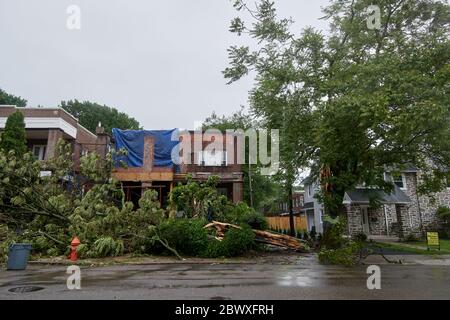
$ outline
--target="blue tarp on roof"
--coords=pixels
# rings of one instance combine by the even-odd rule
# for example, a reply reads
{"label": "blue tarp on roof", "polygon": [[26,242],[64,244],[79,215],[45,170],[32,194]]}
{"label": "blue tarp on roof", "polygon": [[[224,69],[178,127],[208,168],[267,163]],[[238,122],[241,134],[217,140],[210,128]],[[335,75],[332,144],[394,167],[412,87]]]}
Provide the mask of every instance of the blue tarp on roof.
{"label": "blue tarp on roof", "polygon": [[112,130],[112,134],[115,141],[115,147],[117,151],[123,149],[125,149],[128,153],[127,155],[115,157],[116,163],[122,161],[129,167],[143,167],[144,143],[144,138],[147,136],[152,136],[155,142],[154,149],[154,159],[153,166],[160,167],[164,167],[173,166],[172,156],[171,158],[172,149],[178,145],[178,129],[166,130],[124,130],[113,128]]}

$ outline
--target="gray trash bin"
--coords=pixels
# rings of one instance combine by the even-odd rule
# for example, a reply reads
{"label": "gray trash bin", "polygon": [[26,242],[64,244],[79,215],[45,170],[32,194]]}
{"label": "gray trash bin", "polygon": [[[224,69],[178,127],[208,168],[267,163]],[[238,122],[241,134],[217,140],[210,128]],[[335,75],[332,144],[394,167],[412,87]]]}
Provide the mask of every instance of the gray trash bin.
{"label": "gray trash bin", "polygon": [[7,266],[7,270],[25,270],[27,265],[30,254],[32,248],[31,244],[20,243],[10,244],[9,248],[8,261]]}

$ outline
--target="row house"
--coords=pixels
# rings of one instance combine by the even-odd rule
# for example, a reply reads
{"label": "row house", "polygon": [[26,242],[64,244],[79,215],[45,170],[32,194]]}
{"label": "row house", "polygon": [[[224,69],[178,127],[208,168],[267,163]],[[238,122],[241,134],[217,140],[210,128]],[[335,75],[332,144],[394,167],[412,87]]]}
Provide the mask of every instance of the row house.
{"label": "row house", "polygon": [[163,208],[167,205],[169,192],[179,183],[186,183],[189,175],[195,182],[204,182],[211,176],[219,177],[218,191],[231,201],[236,203],[243,200],[243,165],[238,162],[238,144],[236,134],[229,133],[211,134],[199,131],[181,131],[177,129],[167,130],[125,130],[113,129],[112,140],[116,150],[126,150],[126,155],[117,156],[117,164],[113,174],[123,185],[127,200],[137,203],[144,190],[153,189],[157,191]]}
{"label": "row house", "polygon": [[103,156],[107,153],[109,146],[109,136],[105,134],[103,128],[98,127],[96,135],[80,125],[77,119],[61,108],[33,108],[29,107],[21,108],[9,105],[0,105],[0,132],[4,129],[8,116],[17,111],[21,112],[24,117],[27,145],[29,149],[38,160],[48,160],[54,156],[57,143],[59,139],[63,139],[72,146],[73,154],[73,158],[75,166],[74,171],[78,171],[79,167],[79,160],[82,155],[88,152],[97,152]]}

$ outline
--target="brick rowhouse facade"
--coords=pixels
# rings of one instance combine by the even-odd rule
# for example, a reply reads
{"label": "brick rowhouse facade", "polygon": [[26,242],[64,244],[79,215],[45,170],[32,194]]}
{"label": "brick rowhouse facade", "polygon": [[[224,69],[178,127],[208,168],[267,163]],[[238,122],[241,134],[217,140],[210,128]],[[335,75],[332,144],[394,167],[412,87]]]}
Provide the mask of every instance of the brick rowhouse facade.
{"label": "brick rowhouse facade", "polygon": [[97,128],[97,135],[91,132],[79,124],[78,120],[61,108],[18,108],[14,106],[0,106],[0,132],[4,128],[8,116],[17,111],[21,112],[24,116],[27,144],[28,148],[41,160],[51,159],[55,154],[55,148],[60,138],[71,144],[73,152],[74,170],[78,172],[80,156],[87,152],[97,152],[103,157],[106,155],[110,141],[109,136],[103,132],[103,128]]}
{"label": "brick rowhouse facade", "polygon": [[[116,178],[122,182],[128,200],[136,202],[144,190],[151,189],[158,191],[160,197],[160,201],[163,206],[167,204],[169,192],[179,183],[186,183],[188,175],[191,176],[193,181],[201,182],[206,180],[211,176],[217,176],[219,179],[218,190],[232,201],[236,203],[243,200],[243,168],[242,164],[238,164],[237,140],[235,134],[225,133],[209,135],[208,134],[191,131],[184,131],[179,134],[180,145],[183,152],[180,154],[181,164],[175,166],[165,167],[157,167],[153,165],[154,157],[154,141],[152,137],[145,137],[144,142],[144,157],[142,167],[132,168],[116,168],[113,173]],[[202,151],[212,143],[220,144],[223,150],[233,150],[229,155],[227,152],[227,159],[226,163],[219,165],[204,165],[200,162],[199,155],[195,147],[195,143],[200,143]]]}

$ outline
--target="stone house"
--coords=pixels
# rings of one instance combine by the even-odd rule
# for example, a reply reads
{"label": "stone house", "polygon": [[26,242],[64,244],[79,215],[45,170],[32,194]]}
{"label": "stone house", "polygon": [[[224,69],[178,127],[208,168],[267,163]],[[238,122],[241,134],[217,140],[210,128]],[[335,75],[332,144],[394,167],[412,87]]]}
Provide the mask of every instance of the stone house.
{"label": "stone house", "polygon": [[[389,172],[385,172],[385,181],[393,181],[394,187],[390,194],[376,188],[364,187],[358,187],[345,193],[343,201],[348,224],[348,235],[363,233],[369,236],[390,236],[403,238],[409,235],[419,236],[428,230],[440,230],[444,228],[443,223],[435,213],[440,206],[450,207],[450,184],[447,180],[447,187],[431,196],[418,194],[418,184],[421,178],[421,171],[413,166],[402,171],[400,175],[394,175]],[[312,205],[305,201],[305,207],[309,205],[310,214],[314,214],[315,219],[320,221],[323,214],[323,206],[315,199],[308,198]],[[317,192],[317,183],[309,183],[304,185],[306,190],[311,186]],[[373,199],[376,199],[376,205],[371,205]]]}

